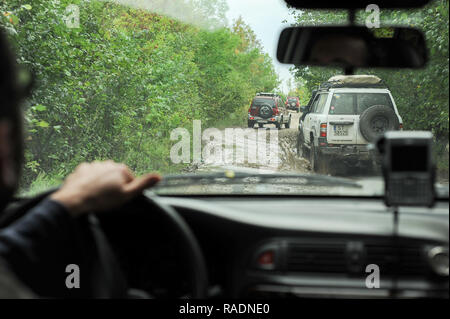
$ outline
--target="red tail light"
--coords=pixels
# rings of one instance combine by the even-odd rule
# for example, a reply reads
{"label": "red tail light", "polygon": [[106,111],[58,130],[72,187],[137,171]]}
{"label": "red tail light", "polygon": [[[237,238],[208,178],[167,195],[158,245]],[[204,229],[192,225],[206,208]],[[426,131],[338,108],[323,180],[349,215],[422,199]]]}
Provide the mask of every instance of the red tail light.
{"label": "red tail light", "polygon": [[401,130],[403,130],[403,125],[404,124],[400,123],[399,128]]}
{"label": "red tail light", "polygon": [[270,250],[269,250],[262,253],[258,256],[258,264],[261,266],[273,266],[275,261],[274,251]]}
{"label": "red tail light", "polygon": [[274,115],[278,115],[279,114],[279,110],[276,106],[273,110],[274,111]]}
{"label": "red tail light", "polygon": [[321,125],[320,123],[320,137],[327,137],[327,125],[326,123],[322,123]]}

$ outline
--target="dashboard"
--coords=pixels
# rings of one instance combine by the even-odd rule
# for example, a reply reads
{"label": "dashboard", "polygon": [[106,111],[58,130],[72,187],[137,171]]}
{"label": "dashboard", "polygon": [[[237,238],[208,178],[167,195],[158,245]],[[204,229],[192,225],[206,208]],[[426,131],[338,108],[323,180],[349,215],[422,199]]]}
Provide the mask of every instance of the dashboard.
{"label": "dashboard", "polygon": [[[393,212],[383,204],[382,198],[339,198],[243,196],[224,196],[174,197],[166,196],[159,200],[175,208],[190,226],[200,244],[208,265],[211,297],[254,298],[387,298],[406,298],[449,297],[448,267],[449,215],[448,201],[439,201],[434,208],[405,207],[399,209],[398,230],[394,225]],[[156,218],[157,214],[140,213],[136,212],[139,222],[127,228],[125,222],[121,224],[121,238],[111,238],[113,245],[129,266],[123,266],[131,283],[138,288],[150,291],[152,295],[170,297],[182,295],[189,285],[185,280],[184,258],[176,239],[158,220],[139,220],[144,214],[148,218]],[[130,258],[130,246],[123,238],[133,241],[134,252]]]}

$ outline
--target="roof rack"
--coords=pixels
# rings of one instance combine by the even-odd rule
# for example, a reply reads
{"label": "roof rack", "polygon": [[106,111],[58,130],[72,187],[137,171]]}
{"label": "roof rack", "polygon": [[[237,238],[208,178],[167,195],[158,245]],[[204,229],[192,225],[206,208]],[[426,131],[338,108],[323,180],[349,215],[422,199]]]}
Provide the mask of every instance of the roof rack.
{"label": "roof rack", "polygon": [[338,76],[333,76],[327,81],[319,85],[319,90],[327,90],[331,88],[389,88],[379,77],[372,75],[354,75],[348,76],[340,75]]}
{"label": "roof rack", "polygon": [[257,95],[255,96],[269,96],[276,97],[279,95],[275,93],[270,93],[260,92],[255,94]]}

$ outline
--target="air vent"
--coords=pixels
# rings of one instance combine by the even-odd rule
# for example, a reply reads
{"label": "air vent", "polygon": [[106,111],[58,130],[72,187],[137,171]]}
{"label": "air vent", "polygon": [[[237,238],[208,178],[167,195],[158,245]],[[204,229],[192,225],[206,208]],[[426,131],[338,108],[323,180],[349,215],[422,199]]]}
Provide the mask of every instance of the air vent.
{"label": "air vent", "polygon": [[423,254],[423,246],[418,244],[410,243],[401,243],[398,249],[388,240],[349,241],[344,241],[340,239],[327,239],[323,240],[299,241],[288,241],[285,269],[292,272],[326,273],[353,274],[360,274],[365,273],[365,267],[370,264],[375,264],[379,266],[381,274],[390,275],[397,273],[400,277],[412,276],[424,276],[430,274],[430,270]]}
{"label": "air vent", "polygon": [[380,268],[381,273],[389,275],[396,273],[400,276],[422,276],[430,274],[430,269],[427,264],[423,254],[423,246],[415,246],[401,243],[399,248],[397,248],[390,243],[366,243],[367,255],[367,262],[370,264],[377,264]]}
{"label": "air vent", "polygon": [[286,267],[288,271],[301,272],[339,273],[343,273],[347,272],[345,253],[345,243],[333,242],[324,243],[302,242],[296,243],[288,243],[287,260]]}

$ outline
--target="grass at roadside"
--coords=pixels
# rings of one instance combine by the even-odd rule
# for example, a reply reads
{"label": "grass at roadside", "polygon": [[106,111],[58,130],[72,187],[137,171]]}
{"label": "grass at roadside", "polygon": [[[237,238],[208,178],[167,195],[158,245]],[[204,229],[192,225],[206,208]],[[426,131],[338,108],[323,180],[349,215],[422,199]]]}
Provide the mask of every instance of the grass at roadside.
{"label": "grass at roadside", "polygon": [[215,127],[216,128],[221,130],[226,128],[243,127],[247,127],[247,122],[248,106],[245,106],[238,109],[234,112],[229,114],[229,116],[225,118],[216,124]]}
{"label": "grass at roadside", "polygon": [[[132,152],[124,157],[124,162],[129,165],[134,166],[136,174],[140,175],[148,171],[155,171],[161,174],[173,174],[182,173],[189,164],[176,164],[172,163],[168,155],[171,147],[177,142],[171,141],[167,138],[152,146],[151,158],[142,158],[148,156],[141,153]],[[21,186],[18,192],[20,196],[29,197],[37,195],[60,185],[64,179],[64,173],[44,172],[39,172],[34,180],[30,184]],[[222,130],[226,128],[239,127],[247,127],[247,107],[241,107],[220,122],[216,124],[215,128]],[[161,158],[167,158],[163,162]],[[203,130],[209,127],[202,127]]]}
{"label": "grass at roadside", "polygon": [[63,180],[63,176],[51,176],[42,172],[37,175],[36,179],[32,182],[28,188],[20,188],[18,192],[19,196],[28,197],[32,197],[39,194],[51,189],[57,187],[61,184]]}

